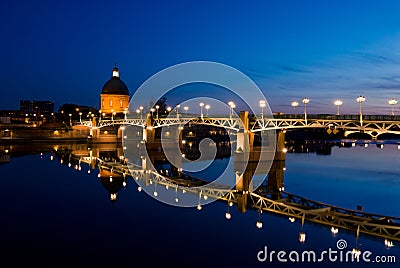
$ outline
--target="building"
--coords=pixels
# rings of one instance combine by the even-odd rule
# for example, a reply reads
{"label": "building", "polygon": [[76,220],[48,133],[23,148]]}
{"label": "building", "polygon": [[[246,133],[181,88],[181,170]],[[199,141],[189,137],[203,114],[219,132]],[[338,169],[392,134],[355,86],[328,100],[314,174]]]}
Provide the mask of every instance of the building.
{"label": "building", "polygon": [[34,113],[39,114],[49,114],[54,113],[54,102],[50,101],[46,101],[28,100],[21,100],[20,103],[20,111],[26,113],[30,114]]}
{"label": "building", "polygon": [[129,98],[129,92],[128,88],[124,82],[120,79],[119,70],[115,65],[112,70],[112,74],[111,79],[106,82],[103,87],[100,95],[101,97],[101,113],[108,114],[112,114],[112,113],[116,114],[121,113],[128,110],[130,96]]}

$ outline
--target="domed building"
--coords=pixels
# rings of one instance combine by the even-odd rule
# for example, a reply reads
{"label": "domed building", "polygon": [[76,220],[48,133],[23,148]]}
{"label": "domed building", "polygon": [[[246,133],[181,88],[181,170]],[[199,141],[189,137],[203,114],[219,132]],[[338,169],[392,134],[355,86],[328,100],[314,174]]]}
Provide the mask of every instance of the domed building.
{"label": "domed building", "polygon": [[128,110],[129,102],[130,97],[128,88],[124,82],[120,79],[119,70],[115,65],[112,71],[112,77],[103,85],[102,91],[100,95],[101,99],[101,112],[107,114],[116,113],[122,113]]}

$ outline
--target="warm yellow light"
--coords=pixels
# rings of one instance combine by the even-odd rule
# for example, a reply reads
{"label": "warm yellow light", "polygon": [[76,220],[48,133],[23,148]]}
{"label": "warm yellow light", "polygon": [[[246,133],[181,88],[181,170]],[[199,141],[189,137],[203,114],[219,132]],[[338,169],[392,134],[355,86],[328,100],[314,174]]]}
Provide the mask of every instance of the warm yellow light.
{"label": "warm yellow light", "polygon": [[198,203],[197,208],[199,211],[202,209],[202,206],[199,204]]}
{"label": "warm yellow light", "polygon": [[356,101],[359,103],[361,103],[365,101],[367,99],[363,96],[358,96],[360,97],[357,97]]}
{"label": "warm yellow light", "polygon": [[225,213],[225,218],[228,220],[232,219],[231,218],[231,214],[228,212]]}
{"label": "warm yellow light", "polygon": [[343,103],[343,101],[338,99],[339,100],[335,100],[334,103],[334,105],[339,106],[341,106]]}
{"label": "warm yellow light", "polygon": [[264,226],[263,225],[261,221],[257,221],[256,223],[256,227],[260,229]]}
{"label": "warm yellow light", "polygon": [[337,229],[339,228],[331,227],[331,232],[334,236],[337,235],[339,230]]}
{"label": "warm yellow light", "polygon": [[306,234],[304,232],[300,232],[302,233],[299,233],[299,241],[300,243],[304,243],[306,239]]}

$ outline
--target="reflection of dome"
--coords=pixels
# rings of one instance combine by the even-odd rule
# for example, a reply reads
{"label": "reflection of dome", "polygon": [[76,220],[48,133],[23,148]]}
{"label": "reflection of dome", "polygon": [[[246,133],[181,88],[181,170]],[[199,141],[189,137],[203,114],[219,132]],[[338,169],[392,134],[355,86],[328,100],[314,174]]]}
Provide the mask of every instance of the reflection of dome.
{"label": "reflection of dome", "polygon": [[118,191],[125,186],[125,181],[123,176],[113,173],[110,172],[102,169],[100,172],[101,173],[100,180],[103,187],[109,191],[110,195],[110,200],[114,202],[115,202],[117,198]]}
{"label": "reflection of dome", "polygon": [[102,90],[101,94],[109,94],[128,95],[129,97],[129,92],[128,88],[124,82],[120,79],[119,75],[119,71],[117,67],[114,67],[113,70],[111,79],[106,82],[103,87]]}

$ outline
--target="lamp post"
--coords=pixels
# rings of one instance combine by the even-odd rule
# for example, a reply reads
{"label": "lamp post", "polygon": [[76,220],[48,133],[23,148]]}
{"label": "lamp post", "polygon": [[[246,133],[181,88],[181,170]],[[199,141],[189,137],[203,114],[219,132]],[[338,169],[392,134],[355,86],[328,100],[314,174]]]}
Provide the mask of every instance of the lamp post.
{"label": "lamp post", "polygon": [[159,105],[156,105],[156,118],[158,121],[159,116],[158,118],[159,115],[159,112],[158,111],[160,107]]}
{"label": "lamp post", "polygon": [[337,107],[337,115],[340,115],[340,107],[343,103],[343,101],[339,99],[338,99],[334,101],[334,105],[338,106]]}
{"label": "lamp post", "polygon": [[155,110],[156,109],[152,108],[150,109],[151,115],[153,118],[153,114]]}
{"label": "lamp post", "polygon": [[141,118],[140,109],[136,109],[136,113],[138,114],[138,118],[140,113],[140,119],[143,119]]}
{"label": "lamp post", "polygon": [[72,126],[72,118],[71,120],[72,114],[70,112],[69,116],[70,120],[70,126]]}
{"label": "lamp post", "polygon": [[210,105],[207,105],[205,106],[206,110],[206,114],[208,117],[209,108],[210,110]]}
{"label": "lamp post", "polygon": [[176,107],[176,114],[178,120],[179,118],[179,110],[180,106],[179,103]]}
{"label": "lamp post", "polygon": [[296,101],[294,101],[291,103],[291,107],[292,106],[294,110],[294,114],[297,115],[296,111],[296,107],[300,104]]}
{"label": "lamp post", "polygon": [[201,119],[203,119],[203,111],[204,103],[201,102],[199,105],[200,105],[200,109]]}
{"label": "lamp post", "polygon": [[140,115],[141,120],[143,116],[143,110],[144,108],[145,107],[141,106],[139,107],[140,111],[141,114]]}
{"label": "lamp post", "polygon": [[363,125],[362,116],[362,104],[366,99],[365,97],[360,95],[359,98],[358,96],[356,100],[360,105],[359,113],[360,117],[360,122],[361,126]]}
{"label": "lamp post", "polygon": [[306,125],[307,123],[307,112],[306,108],[308,103],[309,103],[310,99],[306,97],[302,99],[302,103],[304,104],[304,114]]}
{"label": "lamp post", "polygon": [[82,117],[81,119],[82,115],[82,112],[79,112],[80,120],[80,124],[82,124]]}
{"label": "lamp post", "polygon": [[261,100],[259,101],[259,105],[261,108],[261,119],[264,120],[264,109],[266,106],[266,102],[265,100]]}
{"label": "lamp post", "polygon": [[102,117],[102,112],[103,111],[99,110],[99,121],[101,121],[102,120],[101,115]]}
{"label": "lamp post", "polygon": [[236,106],[233,101],[229,101],[231,102],[228,102],[228,104],[230,108],[230,119],[232,119],[233,114],[233,110]]}
{"label": "lamp post", "polygon": [[392,98],[387,102],[392,106],[392,110],[391,115],[394,116],[394,104],[395,106],[398,102],[397,99],[393,98]]}
{"label": "lamp post", "polygon": [[186,106],[183,108],[186,114],[187,115],[188,115],[188,111],[189,107],[187,106]]}
{"label": "lamp post", "polygon": [[124,111],[124,120],[127,120],[127,116],[128,108],[125,108]]}

